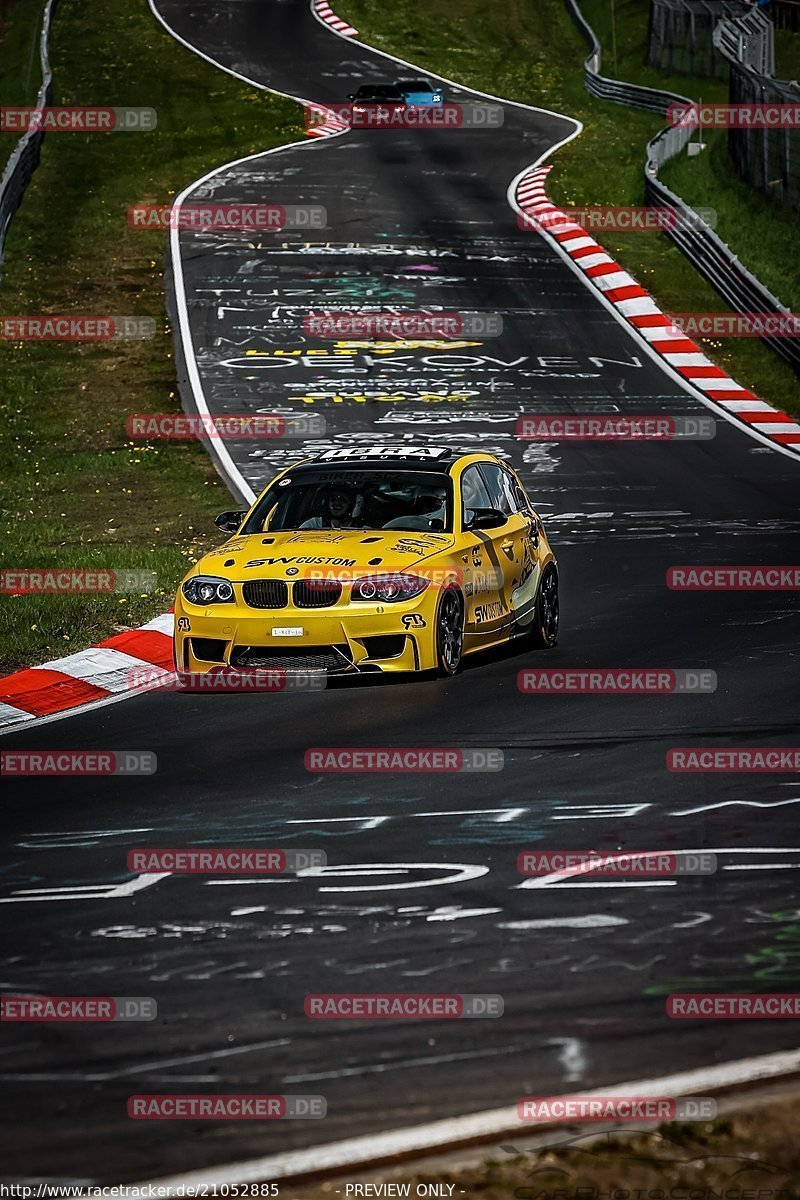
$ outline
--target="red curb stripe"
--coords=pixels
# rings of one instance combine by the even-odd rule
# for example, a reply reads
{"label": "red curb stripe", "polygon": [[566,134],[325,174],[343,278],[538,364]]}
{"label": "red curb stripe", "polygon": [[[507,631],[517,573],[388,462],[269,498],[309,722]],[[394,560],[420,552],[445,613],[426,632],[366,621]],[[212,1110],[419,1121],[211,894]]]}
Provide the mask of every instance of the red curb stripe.
{"label": "red curb stripe", "polygon": [[651,346],[663,355],[669,356],[671,354],[682,353],[703,353],[693,341],[686,339],[671,338],[658,341],[650,342]]}
{"label": "red curb stripe", "polygon": [[638,328],[669,327],[673,324],[667,317],[660,313],[658,314],[645,314],[628,318],[629,322]]}
{"label": "red curb stripe", "polygon": [[767,411],[763,411],[744,412],[740,412],[735,415],[755,423],[797,423],[795,419],[789,415],[777,410]]}
{"label": "red curb stripe", "polygon": [[593,245],[579,248],[573,252],[571,252],[571,257],[575,260],[599,253],[607,253],[599,245],[595,244]]}
{"label": "red curb stripe", "polygon": [[727,399],[737,400],[758,399],[753,393],[736,389],[724,388],[716,389],[712,388],[705,392],[705,395],[711,400],[716,402]]}
{"label": "red curb stripe", "polygon": [[106,689],[48,668],[33,668],[23,670],[0,680],[0,700],[35,716],[45,715],[79,706],[109,696],[110,692]]}
{"label": "red curb stripe", "polygon": [[585,272],[588,277],[593,278],[614,274],[622,271],[622,269],[616,262],[612,261],[604,264],[599,264],[591,268],[587,268]]}
{"label": "red curb stripe", "polygon": [[648,297],[648,293],[638,284],[626,285],[619,288],[610,289],[605,292],[605,297],[615,304],[627,299]]}
{"label": "red curb stripe", "polygon": [[109,648],[119,651],[146,662],[172,670],[173,665],[172,654],[173,638],[156,630],[140,629],[123,632],[99,643],[100,647]]}
{"label": "red curb stripe", "polygon": [[578,225],[574,223],[568,223],[567,229],[552,233],[553,238],[561,243],[574,240],[578,237],[588,236],[585,231]]}
{"label": "red curb stripe", "polygon": [[678,368],[681,374],[689,378],[707,379],[712,378],[728,380],[730,378],[728,374],[715,365],[707,366],[681,366]]}

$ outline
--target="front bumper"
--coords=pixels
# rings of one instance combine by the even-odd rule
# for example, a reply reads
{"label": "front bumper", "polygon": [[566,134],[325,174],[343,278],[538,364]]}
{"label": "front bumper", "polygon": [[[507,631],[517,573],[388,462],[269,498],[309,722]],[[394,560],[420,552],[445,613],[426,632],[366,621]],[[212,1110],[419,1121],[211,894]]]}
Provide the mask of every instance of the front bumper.
{"label": "front bumper", "polygon": [[329,675],[387,672],[411,672],[431,669],[436,666],[434,638],[435,598],[427,595],[394,605],[379,606],[346,604],[322,611],[286,607],[276,611],[247,609],[237,604],[215,606],[209,609],[188,604],[180,593],[175,602],[175,653],[178,670],[200,674],[224,666],[235,670],[258,668],[296,672],[323,672]]}

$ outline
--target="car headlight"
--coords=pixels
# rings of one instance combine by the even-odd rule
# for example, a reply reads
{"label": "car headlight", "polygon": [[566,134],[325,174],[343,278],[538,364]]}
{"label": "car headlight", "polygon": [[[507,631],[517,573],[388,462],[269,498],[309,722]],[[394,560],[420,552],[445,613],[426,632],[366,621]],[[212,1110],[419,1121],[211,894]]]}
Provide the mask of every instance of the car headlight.
{"label": "car headlight", "polygon": [[199,575],[189,579],[182,584],[182,593],[191,604],[206,605],[218,603],[228,603],[234,601],[234,592],[231,584],[227,579]]}
{"label": "car headlight", "polygon": [[353,586],[351,597],[355,601],[378,602],[398,602],[410,599],[422,593],[428,585],[428,580],[410,574],[393,573],[389,574],[368,576],[359,579]]}

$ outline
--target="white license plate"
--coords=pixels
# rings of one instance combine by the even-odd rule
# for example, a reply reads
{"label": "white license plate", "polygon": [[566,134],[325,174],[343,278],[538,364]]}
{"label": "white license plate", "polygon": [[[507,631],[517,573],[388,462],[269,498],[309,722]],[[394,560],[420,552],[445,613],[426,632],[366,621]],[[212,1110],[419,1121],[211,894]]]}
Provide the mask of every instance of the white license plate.
{"label": "white license plate", "polygon": [[303,627],[293,626],[288,626],[286,627],[273,627],[271,634],[274,637],[301,637],[304,635],[304,631]]}

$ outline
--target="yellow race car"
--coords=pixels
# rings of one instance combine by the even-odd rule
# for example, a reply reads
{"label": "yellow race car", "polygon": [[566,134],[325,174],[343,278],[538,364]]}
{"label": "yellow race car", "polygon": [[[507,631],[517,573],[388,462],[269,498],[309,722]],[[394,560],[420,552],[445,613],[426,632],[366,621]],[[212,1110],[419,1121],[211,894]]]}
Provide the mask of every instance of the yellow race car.
{"label": "yellow race car", "polygon": [[515,472],[494,456],[426,446],[330,449],[286,469],[273,480],[248,512],[220,513],[216,525],[235,536],[196,564],[180,584],[174,606],[176,667],[180,675],[219,671],[282,670],[339,674],[434,671],[447,676],[457,672],[464,656],[523,636],[542,648],[556,643],[559,613],[557,564],[541,522]]}

